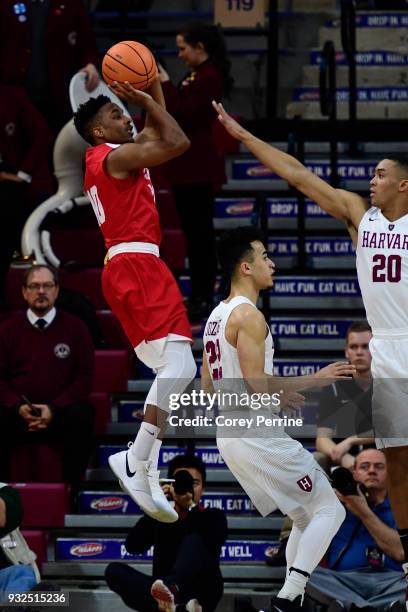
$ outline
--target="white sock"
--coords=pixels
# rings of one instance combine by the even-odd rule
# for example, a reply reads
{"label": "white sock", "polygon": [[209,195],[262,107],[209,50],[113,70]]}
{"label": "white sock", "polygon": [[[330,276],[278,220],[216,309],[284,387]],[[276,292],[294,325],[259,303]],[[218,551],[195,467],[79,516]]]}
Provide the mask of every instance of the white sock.
{"label": "white sock", "polygon": [[156,470],[158,466],[160,449],[162,444],[162,440],[158,439],[155,439],[152,449],[149,456],[149,460],[151,463],[152,469]]}
{"label": "white sock", "polygon": [[[160,431],[160,428],[154,425],[144,422],[143,421],[133,444],[130,448],[129,458],[130,462],[132,458],[139,461],[144,461],[148,460],[156,439]],[[134,466],[130,465],[130,469],[134,469]]]}
{"label": "white sock", "polygon": [[308,575],[304,575],[296,571],[292,568],[288,573],[287,577],[282,588],[279,592],[277,596],[280,598],[287,599],[293,601],[297,596],[301,595],[303,600],[304,593],[309,576]]}

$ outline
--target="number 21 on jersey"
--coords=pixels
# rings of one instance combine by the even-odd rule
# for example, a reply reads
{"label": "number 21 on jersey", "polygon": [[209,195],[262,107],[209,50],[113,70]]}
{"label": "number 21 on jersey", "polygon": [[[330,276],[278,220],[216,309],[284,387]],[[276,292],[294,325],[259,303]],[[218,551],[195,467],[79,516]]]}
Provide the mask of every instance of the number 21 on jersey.
{"label": "number 21 on jersey", "polygon": [[96,185],[94,185],[86,192],[90,200],[92,206],[99,225],[100,227],[105,221],[105,214],[102,203],[99,197]]}
{"label": "number 21 on jersey", "polygon": [[211,371],[213,381],[222,379],[221,353],[219,341],[218,339],[215,340],[208,340],[205,344],[205,351],[207,355],[209,367]]}

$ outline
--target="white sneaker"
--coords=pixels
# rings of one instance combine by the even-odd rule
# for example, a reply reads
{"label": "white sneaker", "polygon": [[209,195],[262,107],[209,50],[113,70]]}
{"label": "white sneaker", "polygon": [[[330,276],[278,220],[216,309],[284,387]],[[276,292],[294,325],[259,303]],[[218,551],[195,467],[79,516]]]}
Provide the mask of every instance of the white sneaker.
{"label": "white sneaker", "polygon": [[164,494],[159,482],[160,473],[159,470],[155,470],[150,466],[147,473],[151,496],[155,505],[162,515],[168,517],[165,519],[158,519],[164,522],[176,522],[179,518],[177,513],[171,505]]}
{"label": "white sneaker", "polygon": [[[121,486],[130,496],[145,514],[161,522],[175,522],[178,518],[176,511],[172,508],[162,492],[166,505],[161,499],[159,505],[156,504],[151,492],[151,479],[149,476],[150,461],[131,461],[135,467],[134,471],[130,470],[128,458],[128,451],[124,450],[109,456],[108,461],[112,470],[119,480]],[[155,497],[159,498],[157,492]]]}
{"label": "white sneaker", "polygon": [[152,585],[151,590],[151,594],[157,603],[159,612],[175,612],[176,608],[175,602],[174,595],[170,590],[163,582],[162,580],[158,579]]}

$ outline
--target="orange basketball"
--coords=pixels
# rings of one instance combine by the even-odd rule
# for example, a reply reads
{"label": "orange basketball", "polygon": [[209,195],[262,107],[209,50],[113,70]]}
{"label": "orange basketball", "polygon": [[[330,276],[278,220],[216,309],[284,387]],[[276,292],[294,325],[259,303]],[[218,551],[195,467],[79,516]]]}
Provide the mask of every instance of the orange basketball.
{"label": "orange basketball", "polygon": [[115,81],[122,83],[128,81],[131,85],[137,89],[143,90],[147,88],[157,76],[157,68],[155,60],[150,50],[142,44],[135,41],[122,41],[111,47],[106,53],[102,62],[102,72],[105,82],[110,85]]}

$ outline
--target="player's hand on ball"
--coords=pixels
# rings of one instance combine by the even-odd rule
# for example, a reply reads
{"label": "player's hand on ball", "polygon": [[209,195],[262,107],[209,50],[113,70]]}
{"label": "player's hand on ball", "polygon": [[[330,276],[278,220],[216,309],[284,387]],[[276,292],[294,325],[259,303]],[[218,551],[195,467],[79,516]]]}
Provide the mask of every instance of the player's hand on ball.
{"label": "player's hand on ball", "polygon": [[108,87],[120,98],[136,105],[140,106],[144,108],[148,102],[152,100],[152,97],[147,93],[141,90],[136,89],[128,82],[123,83],[123,84],[116,81]]}
{"label": "player's hand on ball", "polygon": [[212,105],[214,109],[218,114],[218,119],[222,125],[223,125],[230,135],[239,140],[243,139],[243,138],[250,133],[246,130],[226,112],[221,103],[215,102],[217,101],[212,101]]}

